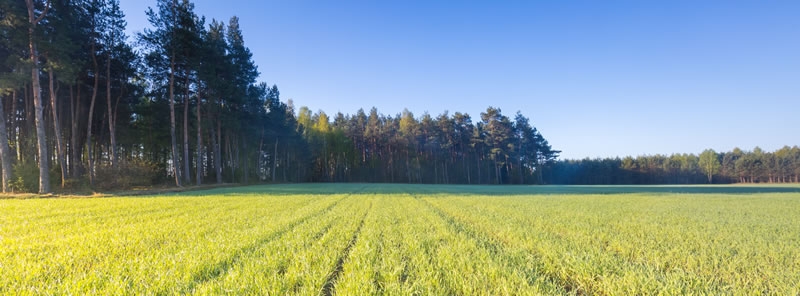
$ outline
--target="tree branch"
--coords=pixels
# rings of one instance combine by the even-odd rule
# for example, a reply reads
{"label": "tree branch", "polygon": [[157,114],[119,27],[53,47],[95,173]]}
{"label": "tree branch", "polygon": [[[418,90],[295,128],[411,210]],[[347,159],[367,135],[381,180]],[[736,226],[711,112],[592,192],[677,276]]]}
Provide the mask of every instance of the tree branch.
{"label": "tree branch", "polygon": [[38,18],[35,19],[33,23],[33,25],[36,25],[45,17],[51,6],[52,5],[50,1],[46,1],[45,4],[45,8]]}

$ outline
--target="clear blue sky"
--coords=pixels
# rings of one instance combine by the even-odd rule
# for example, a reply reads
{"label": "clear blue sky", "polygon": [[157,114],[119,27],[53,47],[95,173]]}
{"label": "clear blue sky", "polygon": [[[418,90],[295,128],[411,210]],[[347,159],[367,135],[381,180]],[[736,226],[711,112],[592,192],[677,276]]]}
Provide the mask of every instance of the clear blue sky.
{"label": "clear blue sky", "polygon": [[[354,113],[358,109],[376,107],[383,114],[396,114],[407,108],[418,116],[426,111],[435,115],[447,110],[469,113],[475,122],[488,105],[498,107],[511,118],[518,109],[531,120],[556,149],[563,150],[562,158],[573,158],[699,152],[706,148],[727,151],[737,146],[746,150],[759,146],[769,151],[800,142],[800,1],[321,1],[226,1],[196,0],[196,12],[208,19],[228,20],[233,14],[239,17],[245,40],[262,74],[260,80],[278,85],[283,99],[293,99],[297,107],[306,106],[315,111]],[[144,12],[155,0],[121,0],[131,33],[148,26]]]}

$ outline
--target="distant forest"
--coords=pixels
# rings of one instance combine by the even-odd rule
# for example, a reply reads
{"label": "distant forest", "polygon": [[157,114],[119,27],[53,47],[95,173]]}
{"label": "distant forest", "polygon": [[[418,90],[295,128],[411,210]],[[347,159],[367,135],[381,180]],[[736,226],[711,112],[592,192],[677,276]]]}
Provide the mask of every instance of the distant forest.
{"label": "distant forest", "polygon": [[520,111],[510,118],[498,108],[489,107],[475,119],[464,113],[416,116],[407,110],[393,116],[381,114],[375,108],[350,115],[318,113],[282,100],[277,86],[256,82],[260,74],[245,43],[236,16],[225,22],[198,17],[190,0],[161,0],[146,13],[152,26],[130,39],[124,34],[126,25],[118,0],[87,0],[65,1],[15,0],[0,2],[0,154],[3,191],[50,193],[56,188],[67,191],[116,189],[163,184],[180,186],[216,183],[301,182],[378,182],[468,184],[629,184],[763,182],[797,182],[800,174],[800,150],[795,147],[772,152],[736,150],[732,152],[611,159],[557,160],[559,154]]}
{"label": "distant forest", "polygon": [[572,160],[559,160],[549,166],[545,174],[545,182],[552,184],[699,184],[716,183],[720,184],[735,183],[797,183],[800,179],[800,148],[786,146],[774,152],[767,152],[757,147],[751,151],[746,151],[736,148],[731,151],[718,153],[709,149],[699,155],[689,154],[655,155],[634,157]]}

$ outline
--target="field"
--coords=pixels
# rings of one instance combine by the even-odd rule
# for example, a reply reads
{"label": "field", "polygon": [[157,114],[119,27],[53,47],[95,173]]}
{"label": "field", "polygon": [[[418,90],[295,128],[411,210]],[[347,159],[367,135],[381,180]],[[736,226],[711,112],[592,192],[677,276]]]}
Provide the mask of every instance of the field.
{"label": "field", "polygon": [[332,295],[389,294],[450,295],[602,294],[615,295],[650,294],[757,294],[796,295],[800,293],[800,187],[756,186],[605,186],[533,187],[346,184],[313,184],[240,187],[146,197],[117,197],[113,198],[0,200],[0,295],[41,294],[304,294]]}

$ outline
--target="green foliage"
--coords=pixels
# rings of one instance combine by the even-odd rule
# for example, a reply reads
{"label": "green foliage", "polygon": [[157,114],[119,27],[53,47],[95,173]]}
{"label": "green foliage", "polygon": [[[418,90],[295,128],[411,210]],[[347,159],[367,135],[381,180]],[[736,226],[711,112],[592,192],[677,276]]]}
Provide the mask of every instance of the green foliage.
{"label": "green foliage", "polygon": [[720,171],[721,166],[718,155],[713,149],[707,149],[700,154],[699,159],[699,165],[703,171],[707,174],[709,183],[712,183],[712,177]]}
{"label": "green foliage", "polygon": [[9,186],[10,186],[13,192],[36,192],[39,186],[38,182],[39,176],[39,168],[34,164],[27,163],[23,164],[22,163],[18,163],[13,166],[13,174],[14,178],[12,182],[9,182]]}
{"label": "green foliage", "polygon": [[[13,165],[13,175],[12,179],[9,183],[9,186],[12,192],[21,193],[30,193],[37,192],[39,184],[39,167],[34,163],[17,163]],[[60,166],[55,166],[50,169],[49,174],[51,183],[51,187],[55,188],[60,179]]]}
{"label": "green foliage", "polygon": [[36,190],[32,187],[27,187],[31,184],[26,184],[25,180],[21,177],[17,177],[16,179],[12,180],[8,183],[8,186],[11,192],[33,192]]}
{"label": "green foliage", "polygon": [[474,125],[469,114],[457,112],[451,115],[446,111],[435,117],[426,112],[417,119],[408,109],[395,116],[381,115],[375,107],[371,108],[368,114],[359,109],[355,115],[336,114],[331,125],[329,116],[323,111],[314,113],[306,107],[300,107],[297,120],[304,138],[310,147],[315,166],[310,181],[359,182],[384,182],[470,184],[541,184],[543,174],[553,163],[560,151],[554,150],[528,119],[518,112],[513,122],[498,109],[490,107],[482,115],[482,121]]}

